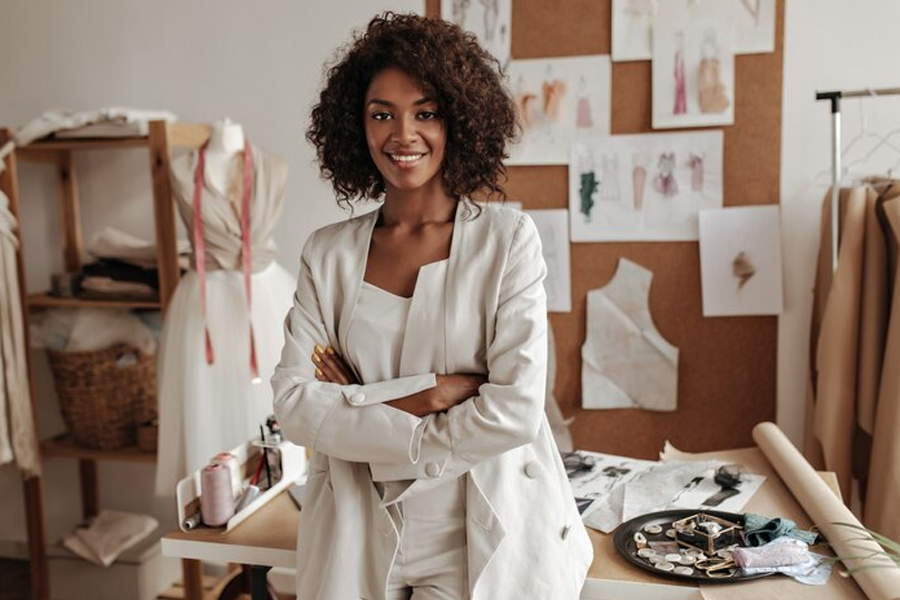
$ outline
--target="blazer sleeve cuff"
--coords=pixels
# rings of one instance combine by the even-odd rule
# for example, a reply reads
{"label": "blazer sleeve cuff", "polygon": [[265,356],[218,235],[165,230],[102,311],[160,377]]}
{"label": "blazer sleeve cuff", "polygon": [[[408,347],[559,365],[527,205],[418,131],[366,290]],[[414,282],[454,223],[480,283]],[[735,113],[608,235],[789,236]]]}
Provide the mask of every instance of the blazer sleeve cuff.
{"label": "blazer sleeve cuff", "polygon": [[436,375],[432,373],[405,377],[375,383],[359,385],[355,384],[342,386],[341,392],[346,402],[353,406],[361,407],[375,404],[379,404],[408,396],[436,387]]}

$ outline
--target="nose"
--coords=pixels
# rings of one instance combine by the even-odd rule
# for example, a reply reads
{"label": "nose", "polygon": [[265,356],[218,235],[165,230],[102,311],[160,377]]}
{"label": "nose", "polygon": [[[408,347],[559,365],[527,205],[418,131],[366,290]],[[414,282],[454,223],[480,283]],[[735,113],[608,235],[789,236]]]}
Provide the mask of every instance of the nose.
{"label": "nose", "polygon": [[417,134],[415,118],[403,115],[394,120],[395,125],[393,133],[393,137],[396,142],[403,144],[409,144],[416,141],[418,134]]}

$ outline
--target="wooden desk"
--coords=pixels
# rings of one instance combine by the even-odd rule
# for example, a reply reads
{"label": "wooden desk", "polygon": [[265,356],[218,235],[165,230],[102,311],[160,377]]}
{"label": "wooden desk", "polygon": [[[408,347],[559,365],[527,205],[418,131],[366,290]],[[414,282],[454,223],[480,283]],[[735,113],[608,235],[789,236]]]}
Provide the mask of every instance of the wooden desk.
{"label": "wooden desk", "polygon": [[[265,573],[273,566],[295,568],[299,511],[287,493],[283,493],[230,533],[219,534],[201,530],[169,533],[162,538],[162,553],[185,559],[198,565],[200,560],[209,560],[253,565],[253,600],[263,600],[265,596]],[[792,600],[844,598],[851,600],[864,600],[865,596],[852,580],[833,576],[827,586],[818,587],[804,586],[779,576],[737,585],[699,587],[695,584],[656,577],[630,564],[615,551],[611,536],[588,529],[594,548],[595,558],[581,595],[582,600],[708,600],[720,590],[732,596],[737,589],[750,590],[751,595],[764,592],[759,586],[786,587],[788,591],[781,596]],[[767,476],[767,481],[751,499],[746,508],[747,512],[784,516],[794,519],[800,527],[810,527],[811,523],[757,448],[704,454],[696,457],[743,464],[747,471]],[[186,600],[202,600],[201,587],[191,587],[185,580]],[[821,474],[833,489],[837,489],[836,480],[832,474]]]}

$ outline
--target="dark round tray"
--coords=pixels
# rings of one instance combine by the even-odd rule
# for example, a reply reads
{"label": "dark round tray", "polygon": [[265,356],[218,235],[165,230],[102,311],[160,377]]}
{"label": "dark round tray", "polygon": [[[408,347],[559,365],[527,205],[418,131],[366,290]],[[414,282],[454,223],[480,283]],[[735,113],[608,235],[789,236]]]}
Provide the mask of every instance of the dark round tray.
{"label": "dark round tray", "polygon": [[663,533],[652,535],[643,532],[648,541],[674,541],[665,536],[665,530],[671,527],[671,522],[690,516],[699,512],[731,521],[742,525],[745,517],[741,514],[703,509],[680,509],[663,511],[641,515],[623,523],[613,532],[613,539],[615,548],[627,561],[644,570],[659,576],[676,580],[709,583],[731,583],[756,579],[772,575],[775,573],[766,573],[750,575],[743,575],[739,570],[734,576],[727,578],[712,578],[696,568],[690,576],[663,571],[654,567],[636,554],[637,550],[633,537],[636,532],[642,531],[645,526],[654,524],[659,525],[663,528]]}

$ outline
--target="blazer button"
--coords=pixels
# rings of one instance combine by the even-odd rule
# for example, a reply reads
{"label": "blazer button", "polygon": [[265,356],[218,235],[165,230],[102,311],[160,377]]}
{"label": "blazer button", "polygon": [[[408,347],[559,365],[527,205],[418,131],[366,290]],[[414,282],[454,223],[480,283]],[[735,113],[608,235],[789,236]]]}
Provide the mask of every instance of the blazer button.
{"label": "blazer button", "polygon": [[349,399],[351,403],[357,405],[362,404],[365,400],[365,394],[361,392],[356,392],[351,395]]}
{"label": "blazer button", "polygon": [[540,477],[541,473],[541,466],[539,462],[535,461],[531,461],[525,465],[524,471],[526,476],[530,479],[536,479]]}
{"label": "blazer button", "polygon": [[440,473],[440,466],[435,462],[429,462],[426,466],[426,474],[430,477],[437,477]]}
{"label": "blazer button", "polygon": [[564,526],[561,532],[561,538],[562,540],[566,540],[573,526],[569,525],[565,525],[567,526]]}

